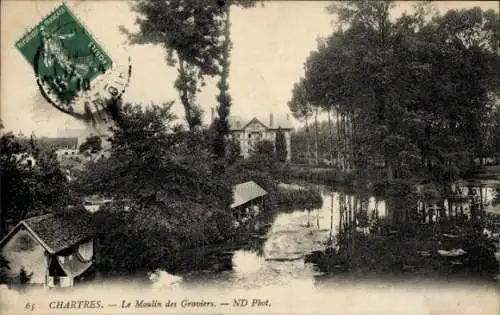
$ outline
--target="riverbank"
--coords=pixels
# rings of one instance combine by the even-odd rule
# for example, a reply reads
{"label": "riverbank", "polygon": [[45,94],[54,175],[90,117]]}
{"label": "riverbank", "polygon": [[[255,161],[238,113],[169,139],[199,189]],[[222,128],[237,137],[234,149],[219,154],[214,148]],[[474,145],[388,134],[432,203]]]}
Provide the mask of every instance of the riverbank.
{"label": "riverbank", "polygon": [[[226,287],[239,286],[263,286],[273,283],[285,283],[294,279],[306,278],[319,287],[333,283],[364,283],[368,280],[373,280],[379,283],[460,283],[467,284],[472,282],[484,285],[494,285],[491,275],[495,273],[492,248],[485,245],[486,239],[474,239],[472,231],[465,228],[461,230],[441,224],[415,226],[410,232],[395,231],[382,222],[369,232],[358,229],[354,238],[349,237],[354,233],[343,232],[344,241],[339,238],[337,222],[342,223],[341,205],[337,202],[345,193],[323,187],[323,204],[321,209],[310,210],[297,208],[285,211],[279,210],[267,212],[269,218],[260,220],[258,230],[245,232],[227,243],[188,250],[176,263],[185,266],[172,272],[186,280],[187,285],[214,284]],[[383,216],[392,211],[381,203],[378,208]],[[333,245],[340,244],[338,250],[333,249],[330,240],[330,228],[333,228],[334,238]],[[199,268],[195,270],[187,261],[195,261]]]}
{"label": "riverbank", "polygon": [[337,235],[337,247],[327,247],[326,250],[314,252],[306,258],[306,262],[314,263],[324,274],[337,275],[363,279],[408,279],[419,280],[430,279],[451,281],[452,280],[463,281],[473,279],[477,281],[492,282],[497,281],[496,277],[500,274],[499,263],[496,256],[498,240],[486,236],[470,227],[460,227],[448,225],[435,225],[421,224],[412,230],[401,233],[382,225],[379,233],[371,234],[363,234],[356,230],[342,231]]}
{"label": "riverbank", "polygon": [[[230,243],[253,231],[262,231],[278,212],[298,207],[311,208],[320,207],[322,202],[320,193],[311,189],[288,189],[274,184],[269,191],[269,207],[261,211],[257,216],[248,220],[236,229],[234,225],[235,219],[230,211],[209,208],[201,204],[187,203],[177,203],[167,206],[150,206],[148,211],[135,211],[133,207],[127,211],[119,210],[113,205],[96,213],[97,224],[107,230],[102,233],[99,241],[97,267],[101,274],[112,276],[118,275],[141,274],[145,276],[148,272],[158,269],[174,272],[184,269],[202,269],[206,268],[223,269],[229,267],[216,259],[210,253],[221,246],[231,247]],[[108,226],[117,227],[110,230]],[[122,241],[116,243],[117,238]]]}
{"label": "riverbank", "polygon": [[172,256],[170,260],[163,268],[170,273],[185,273],[191,271],[210,270],[210,272],[231,270],[232,266],[231,261],[231,252],[238,250],[247,250],[262,253],[262,248],[266,239],[265,237],[272,225],[273,221],[277,215],[300,208],[307,209],[316,209],[322,206],[323,201],[319,192],[301,187],[300,189],[278,185],[270,198],[269,207],[260,212],[257,216],[251,218],[237,229],[231,235],[217,243],[205,244],[202,246],[187,248]]}
{"label": "riverbank", "polygon": [[[369,192],[379,196],[387,195],[404,194],[408,187],[418,182],[418,179],[411,181],[400,181],[402,180],[389,181],[385,180],[386,174],[381,170],[373,170],[370,174],[354,171],[344,171],[330,167],[313,167],[305,165],[287,164],[282,164],[277,166],[273,173],[278,178],[283,181],[307,183],[313,183],[330,186],[341,187],[345,190],[355,190]],[[400,187],[404,187],[405,191],[398,191]]]}
{"label": "riverbank", "polygon": [[[380,224],[378,229],[372,229],[372,235],[364,235],[360,229],[355,235],[354,242],[350,243],[348,238],[343,242],[344,248],[339,251],[332,251],[330,239],[333,233],[334,239],[339,241],[338,227],[342,225],[343,219],[341,198],[347,194],[333,188],[310,185],[321,191],[323,201],[320,209],[293,208],[285,209],[277,207],[260,213],[254,222],[253,230],[242,230],[231,238],[219,243],[213,243],[182,250],[165,262],[163,270],[153,270],[161,275],[166,273],[165,280],[154,284],[169,289],[170,280],[174,279],[181,288],[218,287],[231,289],[236,288],[261,288],[275,285],[282,287],[301,281],[316,289],[330,285],[367,283],[367,279],[382,285],[398,282],[410,285],[425,282],[439,285],[448,282],[454,283],[461,282],[468,285],[488,277],[477,276],[474,270],[459,273],[460,264],[454,263],[455,257],[449,263],[457,272],[449,272],[445,264],[440,265],[438,250],[446,250],[452,254],[461,254],[460,248],[468,253],[474,250],[470,247],[458,247],[456,235],[461,241],[469,238],[464,230],[464,235],[436,224],[428,230],[419,227],[414,229],[427,231],[421,238],[413,232],[406,236]],[[392,206],[382,201],[378,204],[378,213],[388,220],[393,209],[385,208]],[[146,285],[151,286],[148,273],[144,273],[139,277]],[[323,257],[323,266],[312,259],[315,255]],[[351,255],[340,256],[347,249],[351,249]],[[299,187],[292,184],[281,185],[290,188]],[[367,203],[370,210],[374,205],[373,200]],[[334,256],[343,260],[332,261]],[[356,271],[353,266],[361,266]],[[329,251],[336,254],[331,256]],[[476,264],[486,266],[480,262]],[[425,259],[431,257],[430,261]]]}
{"label": "riverbank", "polygon": [[500,181],[500,165],[494,165],[490,166],[487,166],[479,167],[473,171],[468,174],[467,179],[476,180],[489,180]]}

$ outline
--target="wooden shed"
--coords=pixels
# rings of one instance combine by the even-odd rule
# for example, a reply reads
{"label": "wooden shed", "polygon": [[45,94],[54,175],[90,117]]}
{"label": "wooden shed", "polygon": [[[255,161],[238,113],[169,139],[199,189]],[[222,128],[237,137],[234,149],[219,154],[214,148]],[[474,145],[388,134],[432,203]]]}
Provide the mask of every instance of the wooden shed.
{"label": "wooden shed", "polygon": [[266,207],[266,198],[268,194],[261,186],[252,181],[248,181],[234,186],[233,189],[233,202],[230,208],[233,210],[233,214],[238,220],[242,220],[256,215]]}

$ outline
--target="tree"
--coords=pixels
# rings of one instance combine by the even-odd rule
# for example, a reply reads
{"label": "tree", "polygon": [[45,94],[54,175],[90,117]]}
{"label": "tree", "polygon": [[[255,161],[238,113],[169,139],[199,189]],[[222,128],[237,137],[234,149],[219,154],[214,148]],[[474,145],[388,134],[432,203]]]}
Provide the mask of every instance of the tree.
{"label": "tree", "polygon": [[[305,84],[305,79],[301,78],[298,83],[295,83],[292,90],[292,98],[288,102],[288,106],[293,115],[297,119],[303,119],[305,122],[307,135],[309,135],[309,127],[308,120],[313,114],[313,110],[311,105],[308,100],[308,96]],[[311,162],[310,161],[310,136],[307,137],[307,145],[306,149],[307,163]]]}
{"label": "tree", "polygon": [[[348,99],[355,91],[356,86],[348,79],[351,75],[349,65],[351,61],[347,58],[348,52],[343,41],[341,28],[329,38],[318,40],[318,50],[311,52],[305,63],[305,78],[304,83],[307,93],[306,97],[311,104],[313,104],[316,112],[315,121],[316,122],[317,112],[321,109],[326,111],[330,116],[330,112],[335,112],[336,116],[337,139],[336,143],[338,164],[343,171],[349,168],[349,158],[352,154],[352,136],[351,127],[354,114],[350,105]],[[329,124],[331,137],[330,141],[333,142],[333,124]],[[349,85],[343,83],[347,81]]]}
{"label": "tree", "polygon": [[5,133],[0,139],[1,200],[2,206],[0,230],[2,237],[7,231],[8,226],[14,225],[27,217],[53,211],[63,207],[72,201],[67,179],[60,167],[54,151],[40,147],[33,135],[29,140],[16,138],[12,133]]}
{"label": "tree", "polygon": [[133,200],[143,206],[175,200],[182,200],[213,205],[215,208],[226,209],[231,201],[231,188],[224,182],[222,177],[213,176],[211,168],[211,158],[208,150],[206,136],[201,132],[185,132],[175,124],[175,115],[171,112],[172,102],[166,104],[149,106],[144,109],[139,105],[125,104],[122,109],[122,114],[116,126],[112,127],[112,135],[109,140],[111,145],[109,158],[103,158],[90,165],[88,170],[79,176],[79,180],[75,184],[75,188],[81,193],[93,193],[98,192],[119,198],[125,197]]}
{"label": "tree", "polygon": [[330,12],[337,15],[340,26],[332,35],[318,43],[318,49],[310,54],[305,65],[305,76],[296,86],[303,85],[301,96],[301,103],[336,111],[337,141],[337,151],[344,170],[353,167],[375,174],[375,169],[383,167],[388,180],[426,178],[434,181],[446,183],[457,179],[474,157],[485,156],[491,141],[488,135],[493,120],[492,107],[494,96],[498,94],[498,76],[495,69],[499,67],[500,58],[496,52],[498,33],[498,14],[492,11],[484,12],[477,8],[466,10],[452,10],[441,16],[430,16],[431,10],[424,5],[418,5],[414,14],[404,14],[393,22],[389,18],[390,9],[395,5],[390,1],[363,1],[359,2],[343,2],[330,7]]}
{"label": "tree", "polygon": [[[191,247],[200,246],[226,238],[232,231],[231,227],[232,219],[229,206],[232,202],[232,189],[230,180],[222,176],[214,176],[211,165],[212,161],[206,134],[202,131],[186,131],[175,123],[176,118],[171,109],[173,102],[165,104],[147,106],[124,104],[115,126],[111,127],[110,145],[110,155],[88,165],[87,170],[80,175],[74,185],[74,189],[82,194],[92,194],[97,193],[111,197],[116,201],[97,213],[97,220],[101,226],[113,226],[113,230],[101,236],[98,256],[103,257],[98,263],[100,270],[111,273],[126,274],[152,270],[159,268],[169,271],[176,267],[174,258],[179,251]],[[129,210],[124,210],[123,202],[127,204]]]}
{"label": "tree", "polygon": [[87,156],[91,156],[94,154],[99,153],[102,149],[102,139],[98,136],[90,136],[86,138],[86,140],[80,145],[79,150],[79,152],[86,155]]}
{"label": "tree", "polygon": [[248,167],[252,169],[265,172],[273,168],[277,160],[276,158],[275,147],[273,141],[269,140],[260,140],[253,144],[250,150],[250,156],[245,160],[244,164]]}
{"label": "tree", "polygon": [[223,50],[223,43],[220,39],[223,35],[223,19],[225,8],[210,0],[181,0],[167,1],[139,0],[133,4],[132,9],[139,14],[135,22],[139,25],[139,31],[135,34],[122,27],[120,28],[129,38],[132,43],[141,44],[155,44],[163,46],[167,53],[167,62],[169,66],[177,66],[178,77],[174,85],[179,92],[180,98],[185,110],[185,117],[191,131],[201,124],[201,110],[196,103],[196,94],[204,84],[204,80],[206,76],[212,77],[220,73],[220,57]]}
{"label": "tree", "polygon": [[275,154],[275,147],[273,142],[269,140],[263,140],[255,143],[251,150],[253,155],[259,155],[264,156],[268,158],[273,158]]}
{"label": "tree", "polygon": [[[331,142],[332,137],[334,136],[331,126],[330,127],[331,122],[320,121],[318,125],[318,154],[320,161],[324,159],[329,159],[333,161],[331,157],[332,151],[336,153],[337,149]],[[305,159],[304,153],[306,152],[307,140],[308,135],[307,135],[305,127],[301,127],[296,130],[291,134],[290,139],[292,143],[292,147],[296,149],[292,151],[292,159],[296,160],[301,158]]]}
{"label": "tree", "polygon": [[232,139],[228,141],[226,158],[228,166],[229,165],[231,165],[242,158],[241,151],[241,147],[239,141],[235,139]]}
{"label": "tree", "polygon": [[497,104],[497,105],[494,117],[494,123],[492,124],[491,131],[492,135],[493,135],[491,140],[492,142],[492,150],[495,157],[496,163],[496,165],[500,165],[500,104]]}
{"label": "tree", "polygon": [[279,162],[286,162],[288,154],[286,141],[284,132],[283,132],[281,128],[278,128],[278,130],[276,134],[275,144],[276,152],[276,156]]}
{"label": "tree", "polygon": [[222,52],[220,61],[221,65],[221,71],[220,80],[217,85],[219,92],[217,99],[218,104],[217,109],[218,116],[212,123],[213,134],[212,145],[212,153],[217,161],[215,163],[215,172],[220,174],[223,170],[223,165],[221,161],[226,151],[226,140],[230,132],[228,120],[227,120],[230,114],[231,100],[229,93],[229,73],[230,61],[229,59],[232,46],[230,34],[230,16],[231,6],[237,5],[246,8],[253,7],[256,2],[247,0],[243,1],[228,0],[220,2],[224,8],[224,28],[223,32],[224,36],[224,40],[222,46]]}

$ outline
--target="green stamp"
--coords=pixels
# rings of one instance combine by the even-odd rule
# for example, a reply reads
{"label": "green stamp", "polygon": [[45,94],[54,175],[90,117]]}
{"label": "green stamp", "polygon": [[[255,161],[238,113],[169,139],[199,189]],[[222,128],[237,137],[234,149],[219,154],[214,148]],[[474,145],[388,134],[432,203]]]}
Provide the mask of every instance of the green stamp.
{"label": "green stamp", "polygon": [[49,95],[50,102],[65,111],[70,113],[74,111],[74,103],[77,98],[90,89],[94,80],[112,68],[113,63],[110,57],[100,46],[74,15],[65,3],[58,7],[14,44],[33,68],[36,76],[37,82],[44,97]]}

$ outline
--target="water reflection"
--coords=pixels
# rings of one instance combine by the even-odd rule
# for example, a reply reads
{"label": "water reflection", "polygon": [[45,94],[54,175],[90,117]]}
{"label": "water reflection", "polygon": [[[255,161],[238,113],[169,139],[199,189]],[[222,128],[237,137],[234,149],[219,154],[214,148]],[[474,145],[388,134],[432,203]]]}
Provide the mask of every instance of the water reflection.
{"label": "water reflection", "polygon": [[441,197],[427,198],[425,194],[413,194],[402,197],[387,198],[383,203],[383,211],[379,211],[379,201],[358,193],[350,194],[338,193],[338,209],[339,213],[336,246],[312,253],[306,260],[312,262],[323,272],[322,279],[332,279],[340,274],[348,272],[349,277],[388,279],[411,279],[419,281],[425,279],[448,280],[452,278],[462,281],[466,279],[480,279],[488,281],[499,271],[494,252],[499,250],[494,248],[492,241],[485,238],[483,231],[487,223],[485,209],[493,205],[496,192],[492,187],[465,185],[455,185]]}
{"label": "water reflection", "polygon": [[[321,208],[313,209],[299,209],[283,212],[278,211],[261,218],[257,225],[260,229],[253,232],[244,234],[231,245],[235,247],[230,255],[217,257],[216,260],[230,259],[232,268],[223,271],[219,270],[213,270],[191,271],[184,274],[187,282],[193,285],[197,285],[207,282],[218,287],[249,288],[256,288],[277,285],[285,286],[298,280],[302,285],[309,284],[314,284],[316,277],[322,274],[315,265],[306,261],[306,257],[313,252],[321,250],[335,243],[339,229],[339,221],[342,217],[341,202],[346,195],[323,187],[318,187],[322,190],[323,203]],[[368,195],[366,201],[362,204],[370,215],[376,214],[379,218],[386,215],[385,202]],[[227,252],[228,248],[224,249],[220,248],[219,252]]]}
{"label": "water reflection", "polygon": [[[283,212],[279,211],[268,213],[258,218],[254,230],[243,234],[238,238],[226,244],[211,246],[201,252],[182,258],[187,261],[186,266],[193,266],[189,262],[195,260],[201,267],[197,270],[186,270],[177,273],[184,277],[183,286],[193,286],[206,285],[225,288],[259,288],[273,286],[286,286],[296,283],[313,286],[326,281],[352,281],[353,277],[352,265],[362,265],[361,271],[366,279],[371,277],[378,280],[378,276],[373,270],[389,272],[398,275],[396,271],[412,275],[425,274],[427,269],[435,270],[438,276],[449,274],[449,269],[443,270],[433,265],[436,261],[427,258],[437,254],[437,243],[444,248],[453,243],[453,239],[434,242],[434,227],[430,230],[428,242],[414,242],[412,231],[428,231],[420,225],[432,222],[444,222],[444,218],[455,217],[457,213],[471,214],[471,200],[479,200],[481,210],[491,205],[495,197],[495,190],[488,187],[477,187],[477,198],[470,198],[472,186],[457,186],[451,189],[452,194],[441,200],[428,199],[394,198],[381,199],[361,192],[345,192],[318,186],[322,193],[323,201],[322,207],[317,209],[299,209]],[[329,259],[321,260],[325,252],[340,253],[335,260]],[[451,259],[446,267],[452,266],[457,270],[463,262]],[[362,251],[375,248],[376,256],[364,257]],[[404,228],[409,237],[404,239],[398,234]],[[406,251],[401,251],[399,247],[407,247]],[[386,259],[386,264],[380,262]],[[435,211],[429,211],[434,207]]]}

